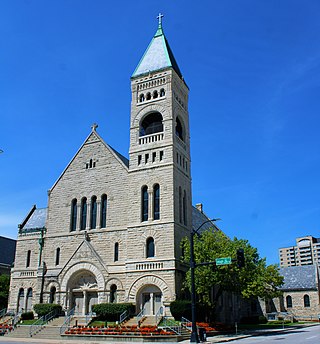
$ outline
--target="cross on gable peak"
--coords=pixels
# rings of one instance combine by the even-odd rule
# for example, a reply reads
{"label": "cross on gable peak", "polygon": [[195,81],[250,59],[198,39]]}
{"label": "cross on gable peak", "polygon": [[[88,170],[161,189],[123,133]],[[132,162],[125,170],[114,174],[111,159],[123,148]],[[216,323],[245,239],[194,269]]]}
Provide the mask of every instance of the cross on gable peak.
{"label": "cross on gable peak", "polygon": [[162,18],[165,16],[161,13],[160,12],[158,16],[157,16],[159,27],[162,27]]}
{"label": "cross on gable peak", "polygon": [[94,123],[91,127],[92,131],[96,131],[97,127],[98,129],[98,124]]}

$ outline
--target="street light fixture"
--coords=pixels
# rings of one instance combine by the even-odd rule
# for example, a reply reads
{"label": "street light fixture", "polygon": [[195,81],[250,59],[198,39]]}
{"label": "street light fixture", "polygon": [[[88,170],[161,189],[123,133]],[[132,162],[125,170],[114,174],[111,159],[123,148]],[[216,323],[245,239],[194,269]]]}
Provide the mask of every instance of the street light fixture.
{"label": "street light fixture", "polygon": [[191,301],[192,323],[192,330],[190,340],[191,343],[199,343],[199,339],[197,331],[196,322],[196,302],[195,281],[194,272],[196,265],[194,259],[194,235],[198,233],[198,232],[202,227],[204,225],[207,223],[217,221],[222,219],[219,218],[215,218],[217,219],[209,219],[203,222],[195,231],[193,228],[190,234],[190,261],[191,283]]}

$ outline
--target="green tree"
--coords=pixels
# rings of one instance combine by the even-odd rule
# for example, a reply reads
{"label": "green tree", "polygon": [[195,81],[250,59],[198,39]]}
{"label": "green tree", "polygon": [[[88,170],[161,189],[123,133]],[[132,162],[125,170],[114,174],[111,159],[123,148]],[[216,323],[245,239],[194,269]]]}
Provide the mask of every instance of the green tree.
{"label": "green tree", "polygon": [[[214,308],[217,300],[224,291],[238,292],[245,298],[259,297],[266,299],[276,297],[281,294],[277,288],[283,284],[283,278],[279,273],[279,268],[275,265],[271,265],[267,266],[266,259],[259,256],[257,249],[251,246],[247,240],[234,238],[233,240],[220,231],[214,230],[208,230],[198,236],[194,235],[194,255],[196,264],[204,262],[214,262],[216,258],[229,257],[236,260],[236,253],[238,249],[243,248],[245,257],[245,268],[239,268],[235,262],[229,265],[216,266],[212,265],[198,266],[195,270],[195,279],[196,291],[199,301],[205,305]],[[189,239],[185,238],[182,242],[184,254],[183,261],[189,264],[190,258],[190,248]],[[186,286],[190,289],[190,271],[188,271],[186,278]],[[217,287],[214,299],[211,296],[211,286]]]}
{"label": "green tree", "polygon": [[9,275],[8,275],[2,274],[4,275],[0,275],[0,310],[7,307],[9,293],[10,279]]}

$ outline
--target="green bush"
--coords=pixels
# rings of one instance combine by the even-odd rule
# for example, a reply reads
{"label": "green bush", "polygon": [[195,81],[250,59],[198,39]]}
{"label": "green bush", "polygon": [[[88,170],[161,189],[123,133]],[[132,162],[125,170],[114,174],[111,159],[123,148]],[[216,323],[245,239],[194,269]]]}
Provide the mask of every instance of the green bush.
{"label": "green bush", "polygon": [[30,320],[34,319],[34,314],[31,310],[30,312],[26,312],[21,314],[21,320]]}
{"label": "green bush", "polygon": [[115,321],[119,320],[120,315],[125,311],[127,311],[130,315],[135,313],[135,305],[131,303],[103,303],[99,304],[96,304],[92,306],[92,311],[96,313],[98,318],[98,319],[102,320],[111,321]]}
{"label": "green bush", "polygon": [[259,324],[264,324],[268,323],[268,321],[266,317],[264,316],[259,316]]}
{"label": "green bush", "polygon": [[191,301],[187,300],[177,300],[170,303],[170,310],[172,315],[175,319],[176,320],[180,321],[182,317],[184,317],[188,319],[191,319]]}
{"label": "green bush", "polygon": [[39,318],[40,317],[41,317],[52,312],[52,311],[56,311],[57,315],[62,313],[62,306],[57,304],[37,304],[33,306],[35,313],[37,313]]}

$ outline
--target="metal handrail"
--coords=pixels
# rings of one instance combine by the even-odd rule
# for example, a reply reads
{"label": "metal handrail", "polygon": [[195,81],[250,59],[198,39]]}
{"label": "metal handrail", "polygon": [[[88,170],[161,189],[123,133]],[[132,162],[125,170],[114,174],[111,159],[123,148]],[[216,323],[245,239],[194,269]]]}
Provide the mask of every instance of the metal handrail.
{"label": "metal handrail", "polygon": [[192,329],[192,324],[191,326],[192,322],[190,320],[184,317],[182,317],[181,320],[181,326],[186,328],[190,330]]}
{"label": "metal handrail", "polygon": [[163,317],[163,306],[160,306],[155,316],[155,320],[156,326],[159,324]]}
{"label": "metal handrail", "polygon": [[1,310],[0,313],[0,317],[1,319],[4,315],[5,317],[6,312],[6,308],[5,308]]}
{"label": "metal handrail", "polygon": [[120,314],[119,322],[120,324],[126,320],[128,316],[129,315],[127,310],[124,311],[124,312]]}
{"label": "metal handrail", "polygon": [[169,329],[179,335],[181,335],[181,326],[176,325],[176,323],[171,319],[167,317],[163,317],[163,323],[162,327],[165,328]]}
{"label": "metal handrail", "polygon": [[137,319],[137,323],[139,324],[145,313],[145,309],[144,307],[136,317]]}
{"label": "metal handrail", "polygon": [[90,324],[89,323],[93,318],[94,316],[95,318],[96,314],[95,312],[90,312],[86,314],[86,325]]}
{"label": "metal handrail", "polygon": [[57,310],[53,310],[53,311],[45,315],[40,318],[34,323],[30,326],[30,330],[29,331],[30,337],[32,337],[32,335],[40,331],[45,325],[46,324],[57,315],[59,311]]}
{"label": "metal handrail", "polygon": [[68,311],[66,315],[66,317],[64,322],[60,327],[60,335],[66,332],[66,330],[70,328],[70,326],[71,320],[74,314],[75,308],[75,307],[69,310]]}

